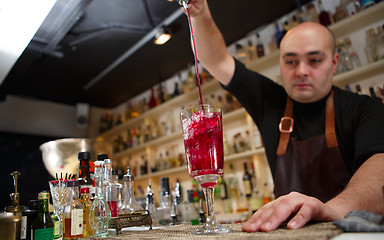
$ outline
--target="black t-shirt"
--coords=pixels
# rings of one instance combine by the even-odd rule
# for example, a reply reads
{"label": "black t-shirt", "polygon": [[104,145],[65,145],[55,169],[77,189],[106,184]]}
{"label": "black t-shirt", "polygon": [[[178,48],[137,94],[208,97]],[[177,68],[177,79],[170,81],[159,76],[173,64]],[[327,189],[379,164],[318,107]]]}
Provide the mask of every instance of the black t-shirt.
{"label": "black t-shirt", "polygon": [[[365,95],[360,95],[342,90],[340,88],[333,86],[334,92],[335,124],[335,128],[338,143],[341,154],[348,170],[353,174],[368,158],[377,153],[384,153],[384,105],[378,100]],[[234,75],[231,81],[228,85],[223,87],[232,93],[239,101],[248,112],[258,127],[264,142],[266,154],[273,174],[275,169],[276,155],[280,134],[278,127],[280,120],[283,115],[285,107],[287,95],[283,87],[264,76],[258,73],[248,70],[243,64],[236,60],[236,66]],[[323,135],[325,132],[325,107],[326,98],[313,103],[299,103],[293,100],[293,111],[294,127],[291,137],[300,140],[304,140],[314,136]]]}

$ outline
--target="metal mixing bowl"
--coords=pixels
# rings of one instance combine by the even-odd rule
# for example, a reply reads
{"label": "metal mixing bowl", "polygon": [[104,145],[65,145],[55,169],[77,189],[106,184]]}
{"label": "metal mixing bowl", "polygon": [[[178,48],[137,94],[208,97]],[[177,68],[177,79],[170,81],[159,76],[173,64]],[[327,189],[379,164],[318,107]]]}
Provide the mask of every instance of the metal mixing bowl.
{"label": "metal mixing bowl", "polygon": [[55,178],[57,173],[59,177],[62,172],[63,176],[67,173],[70,174],[78,174],[79,161],[78,158],[78,153],[83,151],[87,151],[91,153],[91,161],[96,161],[98,153],[104,153],[110,156],[112,155],[112,148],[110,144],[104,141],[92,139],[80,138],[67,138],[63,139],[60,139],[44,143],[39,147],[42,152],[43,163],[50,174]]}

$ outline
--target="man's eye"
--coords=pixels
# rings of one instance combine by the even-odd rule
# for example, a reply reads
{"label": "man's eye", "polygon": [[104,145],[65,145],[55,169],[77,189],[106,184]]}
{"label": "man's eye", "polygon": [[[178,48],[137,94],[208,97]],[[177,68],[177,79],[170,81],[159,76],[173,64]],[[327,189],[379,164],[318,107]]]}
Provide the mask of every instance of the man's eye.
{"label": "man's eye", "polygon": [[314,63],[320,63],[323,61],[320,59],[311,59],[311,62]]}
{"label": "man's eye", "polygon": [[294,60],[286,60],[285,63],[289,65],[295,64],[297,62]]}

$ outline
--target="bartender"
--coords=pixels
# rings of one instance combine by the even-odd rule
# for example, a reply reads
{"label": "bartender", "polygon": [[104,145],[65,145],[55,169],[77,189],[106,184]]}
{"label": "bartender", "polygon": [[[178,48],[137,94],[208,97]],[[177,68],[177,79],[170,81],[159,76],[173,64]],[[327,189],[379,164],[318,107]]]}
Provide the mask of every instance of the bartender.
{"label": "bartender", "polygon": [[294,229],[302,227],[310,220],[321,221],[332,221],[344,217],[349,211],[361,209],[384,214],[384,200],[382,188],[384,184],[384,106],[381,102],[369,97],[347,92],[333,85],[333,77],[340,56],[335,52],[335,39],[333,33],[322,25],[311,22],[303,23],[292,29],[282,39],[280,47],[280,65],[282,80],[282,87],[266,77],[248,69],[228,53],[223,37],[213,20],[206,0],[191,0],[188,5],[194,30],[197,51],[199,59],[206,69],[229,91],[239,100],[258,126],[264,141],[266,154],[272,171],[275,184],[275,194],[278,198],[259,209],[242,227],[242,231],[270,231],[278,228],[281,223],[288,221],[287,228]]}

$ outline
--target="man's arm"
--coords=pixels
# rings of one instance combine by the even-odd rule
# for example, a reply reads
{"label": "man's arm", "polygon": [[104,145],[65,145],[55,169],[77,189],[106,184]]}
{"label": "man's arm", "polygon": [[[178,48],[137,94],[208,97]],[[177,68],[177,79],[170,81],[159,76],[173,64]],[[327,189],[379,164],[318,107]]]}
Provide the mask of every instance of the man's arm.
{"label": "man's arm", "polygon": [[230,82],[235,70],[235,63],[233,57],[228,53],[224,39],[220,31],[213,20],[206,0],[191,0],[188,5],[193,29],[195,37],[196,49],[199,60],[212,75],[223,84],[226,85]]}
{"label": "man's arm", "polygon": [[280,197],[274,201],[267,204],[261,208],[242,226],[242,230],[247,232],[262,231],[270,231],[278,228],[280,224],[292,216],[294,217],[287,223],[287,228],[294,229],[299,228],[305,225],[311,219],[318,221],[332,221],[344,217],[349,211],[362,209],[382,214],[384,214],[384,198],[383,194],[384,176],[384,153],[374,155],[365,162],[356,172],[351,179],[344,191],[334,198],[324,204],[318,199],[294,192]]}

